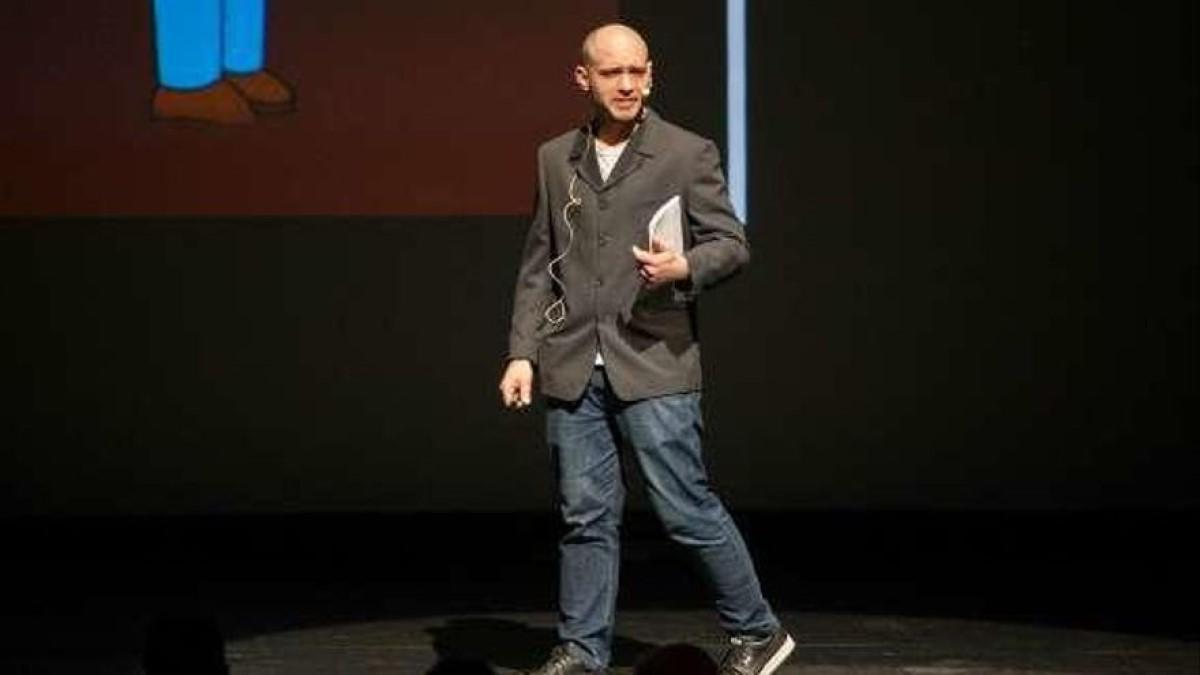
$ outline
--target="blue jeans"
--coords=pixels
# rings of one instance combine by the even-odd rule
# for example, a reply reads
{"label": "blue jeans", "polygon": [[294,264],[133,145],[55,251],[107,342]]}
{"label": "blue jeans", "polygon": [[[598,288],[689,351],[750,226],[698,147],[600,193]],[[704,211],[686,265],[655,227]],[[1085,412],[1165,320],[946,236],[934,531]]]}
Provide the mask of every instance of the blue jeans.
{"label": "blue jeans", "polygon": [[567,530],[560,542],[559,638],[600,668],[609,662],[619,575],[619,531],[625,491],[620,465],[618,436],[636,457],[654,509],[669,536],[695,553],[714,591],[721,626],[732,634],[761,636],[771,633],[779,624],[762,594],[750,555],[737,528],[720,500],[709,487],[702,455],[702,424],[698,391],[628,402],[617,399],[601,368],[596,368],[584,393],[579,401],[550,400],[547,412],[547,438],[556,463],[560,510]]}

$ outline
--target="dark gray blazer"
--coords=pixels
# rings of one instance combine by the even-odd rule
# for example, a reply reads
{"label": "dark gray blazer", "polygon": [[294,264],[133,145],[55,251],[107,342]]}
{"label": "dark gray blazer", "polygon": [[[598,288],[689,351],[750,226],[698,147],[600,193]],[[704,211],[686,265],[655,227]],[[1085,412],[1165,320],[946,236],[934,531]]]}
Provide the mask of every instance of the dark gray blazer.
{"label": "dark gray blazer", "polygon": [[[734,274],[750,258],[744,231],[729,200],[715,144],[668,122],[649,110],[607,180],[602,181],[588,128],[572,130],[539,147],[537,197],[516,284],[508,357],[533,360],[543,394],[571,401],[582,395],[599,348],[612,386],[623,401],[700,389],[702,380],[696,309],[696,295]],[[630,247],[648,248],[647,224],[657,209],[675,194],[681,197],[685,218],[685,245],[691,280],[650,288],[642,282]],[[556,326],[546,320],[545,311],[560,296],[566,303],[566,319]],[[574,193],[582,204],[568,208],[572,229],[563,219],[574,175]],[[566,249],[566,256],[554,265],[561,287],[548,275],[547,264]]]}

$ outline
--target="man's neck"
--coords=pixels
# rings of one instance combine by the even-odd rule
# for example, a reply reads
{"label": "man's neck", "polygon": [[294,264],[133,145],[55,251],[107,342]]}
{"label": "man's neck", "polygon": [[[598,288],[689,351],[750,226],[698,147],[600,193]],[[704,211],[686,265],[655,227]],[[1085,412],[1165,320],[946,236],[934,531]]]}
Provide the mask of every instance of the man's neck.
{"label": "man's neck", "polygon": [[628,122],[621,122],[601,117],[601,120],[595,130],[595,135],[598,140],[608,145],[617,145],[629,139],[629,138],[637,127],[640,121],[640,115],[639,118]]}

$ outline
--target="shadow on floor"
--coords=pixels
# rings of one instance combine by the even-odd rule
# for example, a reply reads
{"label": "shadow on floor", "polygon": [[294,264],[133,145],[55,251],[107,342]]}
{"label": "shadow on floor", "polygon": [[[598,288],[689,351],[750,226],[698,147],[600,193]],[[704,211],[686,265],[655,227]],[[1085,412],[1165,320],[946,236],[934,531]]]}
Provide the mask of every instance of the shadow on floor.
{"label": "shadow on floor", "polygon": [[[555,630],[547,628],[537,628],[512,620],[482,617],[464,617],[447,620],[444,624],[426,629],[433,639],[433,648],[440,659],[459,658],[477,658],[508,669],[525,670],[538,666],[557,642]],[[631,667],[638,657],[654,649],[657,645],[618,635],[614,638],[612,663],[613,667]]]}

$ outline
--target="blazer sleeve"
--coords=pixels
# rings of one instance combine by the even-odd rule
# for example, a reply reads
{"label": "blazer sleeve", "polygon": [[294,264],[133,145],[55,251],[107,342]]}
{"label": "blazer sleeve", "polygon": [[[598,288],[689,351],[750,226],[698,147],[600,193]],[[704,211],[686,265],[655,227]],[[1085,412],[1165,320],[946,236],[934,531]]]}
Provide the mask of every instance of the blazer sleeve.
{"label": "blazer sleeve", "polygon": [[537,166],[538,179],[532,220],[526,236],[516,281],[507,355],[507,359],[526,359],[536,362],[538,348],[540,344],[544,310],[552,302],[553,296],[550,279],[547,269],[552,244],[550,230],[551,222],[543,148],[538,151]]}
{"label": "blazer sleeve", "polygon": [[692,296],[730,277],[749,261],[750,254],[743,224],[738,220],[728,195],[727,186],[721,169],[719,152],[713,142],[705,140],[694,165],[694,173],[687,186],[687,214],[692,236],[692,246],[685,252],[690,272],[690,279],[682,284],[677,284],[678,289],[687,295]]}

